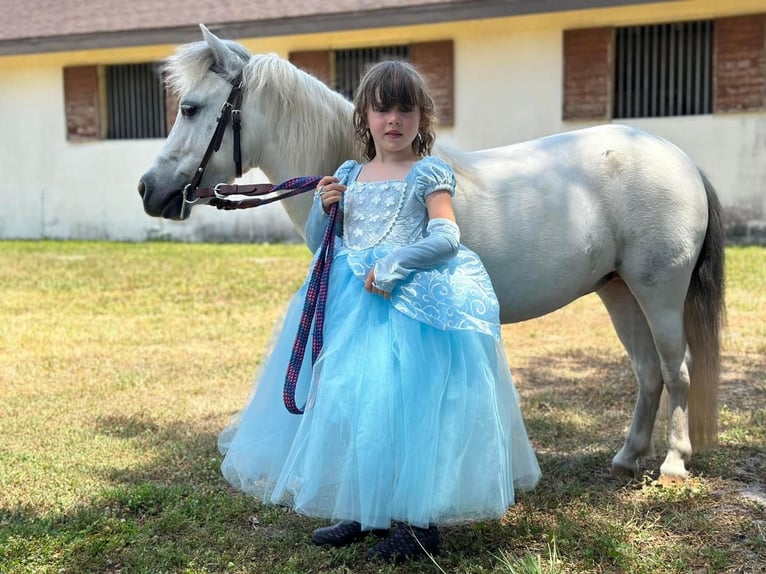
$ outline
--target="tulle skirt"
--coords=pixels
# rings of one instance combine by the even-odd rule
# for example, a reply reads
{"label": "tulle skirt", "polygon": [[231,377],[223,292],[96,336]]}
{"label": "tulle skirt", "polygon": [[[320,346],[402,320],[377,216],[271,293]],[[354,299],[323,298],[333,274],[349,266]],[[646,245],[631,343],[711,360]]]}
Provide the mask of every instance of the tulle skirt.
{"label": "tulle skirt", "polygon": [[502,344],[496,337],[476,331],[440,329],[397,312],[390,300],[365,292],[363,282],[352,272],[343,254],[333,262],[324,330],[324,348],[312,370],[308,348],[295,396],[298,406],[306,405],[304,415],[291,415],[284,406],[282,395],[285,375],[304,301],[306,284],[291,299],[281,330],[276,334],[268,357],[257,376],[249,404],[220,435],[219,448],[224,455],[222,474],[233,486],[268,503],[287,505],[308,516],[359,521],[365,529],[388,528],[392,521],[403,521],[422,528],[431,524],[450,524],[501,517],[514,502],[515,491],[532,489],[540,478],[540,469],[528,439]]}

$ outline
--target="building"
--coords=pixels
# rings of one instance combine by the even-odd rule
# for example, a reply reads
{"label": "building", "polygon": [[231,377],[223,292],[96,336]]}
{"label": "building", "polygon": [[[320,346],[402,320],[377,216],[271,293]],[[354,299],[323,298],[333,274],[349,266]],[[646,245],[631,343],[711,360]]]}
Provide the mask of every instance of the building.
{"label": "building", "polygon": [[[435,82],[441,118],[440,137],[467,150],[493,147],[605,122],[628,123],[665,137],[686,151],[714,182],[726,211],[727,233],[735,241],[766,243],[766,7],[763,0],[678,0],[661,2],[510,0],[329,0],[318,2],[168,0],[159,4],[151,0],[28,0],[23,3],[5,1],[0,22],[0,201],[0,238],[108,239],[138,241],[149,239],[262,241],[297,238],[279,205],[238,213],[197,208],[189,221],[173,222],[150,218],[143,211],[135,185],[158,152],[173,109],[163,92],[152,88],[154,111],[142,110],[127,120],[111,115],[120,98],[145,82],[157,77],[157,65],[180,44],[200,39],[200,21],[221,37],[238,40],[253,53],[277,52],[341,90],[345,89],[341,61],[353,61],[364,49],[403,50]],[[146,114],[153,117],[152,129],[132,125]],[[250,181],[263,177],[257,172],[245,176]]]}

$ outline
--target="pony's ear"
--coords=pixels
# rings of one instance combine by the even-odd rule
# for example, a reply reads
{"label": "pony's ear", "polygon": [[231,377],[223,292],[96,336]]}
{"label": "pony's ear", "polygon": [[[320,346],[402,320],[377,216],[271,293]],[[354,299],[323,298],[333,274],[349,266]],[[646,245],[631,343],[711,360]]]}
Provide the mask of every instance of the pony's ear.
{"label": "pony's ear", "polygon": [[215,63],[215,66],[221,70],[231,71],[236,69],[238,65],[241,67],[241,60],[224,42],[211,32],[202,24],[199,24],[205,41],[211,49]]}

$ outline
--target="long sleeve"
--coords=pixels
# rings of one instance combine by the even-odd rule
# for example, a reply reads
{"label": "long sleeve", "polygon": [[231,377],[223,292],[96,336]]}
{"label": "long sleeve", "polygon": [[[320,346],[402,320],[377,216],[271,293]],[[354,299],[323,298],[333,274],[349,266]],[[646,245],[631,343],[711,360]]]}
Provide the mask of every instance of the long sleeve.
{"label": "long sleeve", "polygon": [[376,262],[374,269],[376,287],[390,293],[398,283],[406,278],[417,269],[425,269],[432,268],[451,259],[458,253],[460,236],[459,229],[456,223],[448,219],[436,218],[429,221],[426,229],[427,235],[413,244],[401,247]]}
{"label": "long sleeve", "polygon": [[304,229],[306,242],[311,252],[315,253],[317,249],[321,246],[324,234],[329,217],[324,211],[322,207],[321,200],[317,194],[315,194],[312,206]]}
{"label": "long sleeve", "polygon": [[[304,233],[309,250],[313,253],[321,246],[329,216],[324,212],[320,197],[315,192],[313,202],[304,229]],[[359,164],[353,160],[347,160],[335,171],[334,175],[338,178],[340,183],[346,185],[349,175]],[[336,235],[342,236],[343,221],[342,200],[339,207],[341,210],[338,214],[336,222]]]}

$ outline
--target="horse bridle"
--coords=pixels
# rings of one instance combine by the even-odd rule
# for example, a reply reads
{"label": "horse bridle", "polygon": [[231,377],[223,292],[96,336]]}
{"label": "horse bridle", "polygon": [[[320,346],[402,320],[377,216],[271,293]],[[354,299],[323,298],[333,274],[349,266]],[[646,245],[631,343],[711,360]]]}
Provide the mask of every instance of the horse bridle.
{"label": "horse bridle", "polygon": [[[191,182],[184,187],[181,215],[183,217],[187,208],[202,199],[208,199],[207,204],[224,210],[243,209],[263,205],[294,196],[316,188],[321,176],[307,176],[290,179],[277,185],[269,184],[249,184],[245,185],[220,183],[211,188],[198,187],[213,153],[219,151],[230,117],[233,136],[233,154],[237,178],[242,176],[241,142],[241,107],[243,96],[243,75],[242,72],[230,81],[232,88],[226,101],[222,106],[213,135]],[[252,197],[238,200],[226,199],[231,195],[254,196],[262,196],[274,193],[271,197]]]}
{"label": "horse bridle", "polygon": [[237,178],[242,175],[241,147],[241,106],[243,94],[243,75],[241,71],[237,76],[229,81],[232,85],[228,98],[221,108],[214,132],[200,163],[190,183],[185,186],[183,192],[182,215],[187,205],[196,203],[200,198],[217,196],[216,189],[199,188],[199,185],[203,176],[208,163],[214,153],[220,150],[225,132],[231,116],[234,152],[234,160]]}

